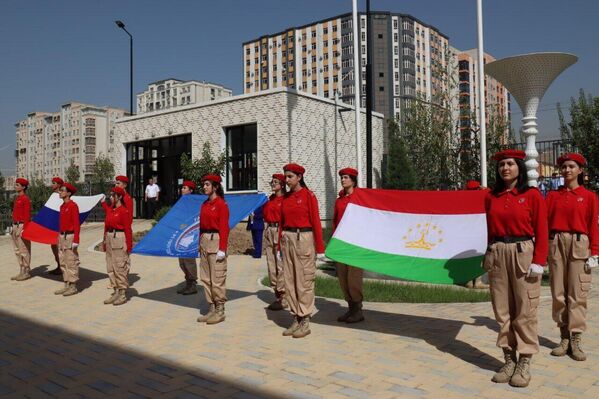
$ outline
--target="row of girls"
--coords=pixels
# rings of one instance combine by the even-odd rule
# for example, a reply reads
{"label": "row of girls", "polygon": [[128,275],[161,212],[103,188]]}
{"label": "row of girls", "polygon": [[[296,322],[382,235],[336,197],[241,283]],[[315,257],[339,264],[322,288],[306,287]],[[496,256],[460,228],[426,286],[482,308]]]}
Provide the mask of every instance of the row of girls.
{"label": "row of girls", "polygon": [[[129,286],[128,277],[130,266],[129,255],[132,249],[132,210],[133,202],[126,190],[129,179],[125,176],[116,176],[115,185],[111,190],[109,202],[104,195],[101,200],[105,215],[105,223],[103,239],[103,248],[106,254],[106,264],[109,281],[109,288],[114,289],[112,294],[103,304],[121,305],[127,302],[126,291]],[[55,176],[52,180],[53,192],[58,194],[62,202],[59,213],[59,232],[57,244],[51,246],[56,259],[65,285],[53,293],[67,297],[78,293],[79,270],[80,262],[78,249],[80,241],[79,209],[77,203],[70,198],[77,193],[77,187]],[[31,242],[21,235],[31,220],[31,203],[27,195],[29,183],[25,178],[17,178],[15,182],[16,199],[13,207],[11,235],[14,250],[19,266],[19,273],[10,279],[16,281],[30,280]],[[58,274],[53,270],[49,274]]]}
{"label": "row of girls", "polygon": [[564,154],[556,161],[564,179],[564,185],[551,193],[544,199],[539,190],[528,186],[524,151],[506,150],[495,154],[496,168],[496,185],[485,197],[489,244],[482,267],[488,272],[494,313],[499,326],[497,344],[503,351],[505,362],[491,380],[496,383],[508,383],[515,387],[527,387],[531,378],[531,360],[533,355],[539,352],[537,310],[539,305],[541,277],[548,263],[552,296],[552,316],[560,331],[560,343],[551,351],[551,355],[560,357],[568,354],[576,361],[587,360],[581,346],[582,334],[586,329],[587,298],[591,281],[591,270],[598,266],[599,244],[599,203],[596,194],[583,188],[585,159],[582,155],[574,153]]}
{"label": "row of girls", "polygon": [[[284,336],[302,338],[310,334],[310,318],[315,309],[314,283],[316,272],[316,259],[324,259],[324,245],[317,198],[308,188],[305,179],[305,168],[295,163],[284,165],[283,174],[273,174],[271,182],[272,194],[264,209],[264,219],[267,224],[264,234],[264,239],[270,282],[275,294],[275,301],[267,307],[271,310],[289,309],[294,318],[291,325],[283,332]],[[200,276],[209,308],[206,314],[201,315],[196,321],[210,324],[220,323],[225,320],[226,284],[227,262],[226,258],[229,211],[223,197],[220,176],[208,175],[203,178],[203,191],[209,197],[202,205],[200,212]],[[338,265],[339,279],[349,305],[349,311],[339,317],[338,321],[351,323],[362,321],[362,270],[350,266]],[[340,221],[357,181],[357,170],[347,167],[339,172],[343,189],[336,203],[334,215],[334,228]],[[183,190],[189,191],[184,182]]]}

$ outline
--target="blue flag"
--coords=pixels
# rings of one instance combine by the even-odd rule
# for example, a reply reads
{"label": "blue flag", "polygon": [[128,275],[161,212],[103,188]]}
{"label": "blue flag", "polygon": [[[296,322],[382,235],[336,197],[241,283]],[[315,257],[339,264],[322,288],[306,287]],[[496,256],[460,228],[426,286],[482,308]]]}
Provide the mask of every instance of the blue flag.
{"label": "blue flag", "polygon": [[[143,255],[185,258],[199,258],[198,252],[199,240],[199,214],[202,203],[207,199],[207,195],[197,195],[191,194],[182,196],[169,211],[133,248],[132,253]],[[252,212],[266,203],[268,199],[264,193],[256,194],[233,194],[224,196],[229,208],[229,225],[231,229]]]}

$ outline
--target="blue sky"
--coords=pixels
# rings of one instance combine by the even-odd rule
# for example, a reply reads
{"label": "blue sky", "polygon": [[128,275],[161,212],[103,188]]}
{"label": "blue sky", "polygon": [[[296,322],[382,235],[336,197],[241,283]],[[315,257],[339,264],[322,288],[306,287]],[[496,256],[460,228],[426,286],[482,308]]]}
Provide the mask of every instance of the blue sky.
{"label": "blue sky", "polygon": [[[351,11],[351,0],[225,0],[203,1],[63,0],[58,1],[0,0],[0,168],[4,175],[14,174],[15,123],[32,111],[57,111],[60,105],[71,100],[129,108],[129,44],[127,35],[115,26],[114,20],[122,19],[134,37],[134,93],[143,91],[147,83],[169,77],[217,82],[233,89],[235,94],[242,93],[242,42],[270,33]],[[577,96],[580,88],[599,96],[599,22],[599,0],[484,0],[485,50],[498,58],[536,51],[563,51],[579,55],[579,61],[556,80],[543,99],[539,114],[541,138],[558,137],[556,102],[569,103],[570,96]],[[450,44],[460,49],[476,47],[476,0],[371,0],[372,9],[407,13],[435,26],[450,37]],[[521,113],[514,101],[513,112],[514,126],[519,129]],[[366,1],[359,0],[362,10]]]}

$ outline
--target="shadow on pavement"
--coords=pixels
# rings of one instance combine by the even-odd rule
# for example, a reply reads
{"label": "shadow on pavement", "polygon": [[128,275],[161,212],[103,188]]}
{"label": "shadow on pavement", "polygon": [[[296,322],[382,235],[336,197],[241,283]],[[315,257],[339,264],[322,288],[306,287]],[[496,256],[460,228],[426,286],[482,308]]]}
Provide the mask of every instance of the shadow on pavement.
{"label": "shadow on pavement", "polygon": [[0,311],[0,396],[19,397],[44,397],[48,395],[58,397],[157,397],[202,398],[223,397],[246,398],[283,398],[258,387],[242,381],[224,378],[204,370],[182,367],[174,361],[169,361],[95,340],[57,328],[40,324]]}
{"label": "shadow on pavement", "polygon": [[[77,284],[79,291],[83,291],[88,288],[92,286],[94,281],[98,281],[104,279],[108,279],[108,275],[106,273],[102,273],[81,267],[79,269],[79,280]],[[49,265],[41,265],[32,269],[31,272],[32,277],[39,277],[59,282],[63,281],[62,275],[53,275],[48,273],[49,270],[51,270]],[[54,267],[52,265],[52,270]]]}
{"label": "shadow on pavement", "polygon": [[[177,294],[177,290],[180,286],[180,284],[170,287],[140,294],[135,290],[130,289],[131,296],[137,296],[141,298],[162,302],[170,304],[208,311],[208,304],[206,301],[202,286],[199,283],[197,287],[198,292],[196,294],[186,295]],[[255,295],[255,293],[231,289],[227,289],[226,292],[227,298],[229,302],[235,300],[243,298],[248,296]]]}
{"label": "shadow on pavement", "polygon": [[[461,329],[464,325],[477,326],[488,326],[483,323],[468,323],[463,321],[430,317],[399,314],[365,309],[364,313],[366,320],[361,323],[352,324],[340,323],[336,321],[336,317],[344,313],[347,309],[339,304],[320,297],[316,297],[316,306],[319,310],[310,322],[318,324],[349,328],[420,339],[442,352],[450,354],[464,361],[486,370],[495,371],[503,365],[494,357],[465,342],[461,341],[456,338]],[[273,311],[265,310],[268,319],[283,328],[287,328],[293,321],[288,311]],[[273,299],[273,295],[267,290],[260,290],[257,294],[258,298],[269,304]]]}
{"label": "shadow on pavement", "polygon": [[[495,320],[485,316],[470,316],[475,320],[474,325],[483,325],[493,331],[497,333],[499,332],[499,325]],[[547,347],[545,348],[553,349],[557,344],[557,343],[543,336],[539,335],[538,337],[540,346]],[[557,327],[556,328],[557,334],[559,334]]]}

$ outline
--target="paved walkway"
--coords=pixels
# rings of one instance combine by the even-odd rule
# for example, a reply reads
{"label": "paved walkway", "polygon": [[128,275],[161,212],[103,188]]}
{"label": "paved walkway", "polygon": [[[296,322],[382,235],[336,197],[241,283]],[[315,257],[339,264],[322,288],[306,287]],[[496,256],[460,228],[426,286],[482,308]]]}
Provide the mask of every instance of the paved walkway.
{"label": "paved walkway", "polygon": [[[265,262],[245,256],[229,257],[227,321],[213,327],[197,323],[198,308],[206,306],[202,295],[183,296],[175,294],[176,286],[183,280],[176,259],[132,256],[132,301],[121,307],[102,305],[108,294],[104,255],[84,250],[101,238],[102,225],[90,224],[83,228],[81,249],[83,293],[67,298],[52,295],[62,283],[44,273],[53,260],[49,247],[33,244],[34,278],[24,282],[9,281],[17,271],[8,236],[0,237],[0,394],[12,397],[73,397],[257,398],[358,398],[425,397],[445,399],[471,397],[494,398],[524,397],[537,398],[599,398],[599,317],[594,316],[599,309],[598,295],[593,291],[590,302],[589,332],[584,338],[584,346],[589,354],[587,362],[551,357],[548,350],[557,340],[558,333],[551,320],[549,297],[542,298],[540,310],[541,353],[533,359],[533,379],[529,388],[519,390],[490,382],[491,375],[500,365],[500,350],[495,347],[496,327],[490,304],[366,304],[366,322],[350,326],[334,321],[343,309],[339,301],[317,298],[318,313],[313,319],[311,335],[303,339],[282,338],[281,333],[292,319],[284,312],[271,312],[264,309],[273,297],[258,281],[265,273]],[[147,222],[136,222],[135,230],[147,228]]]}

